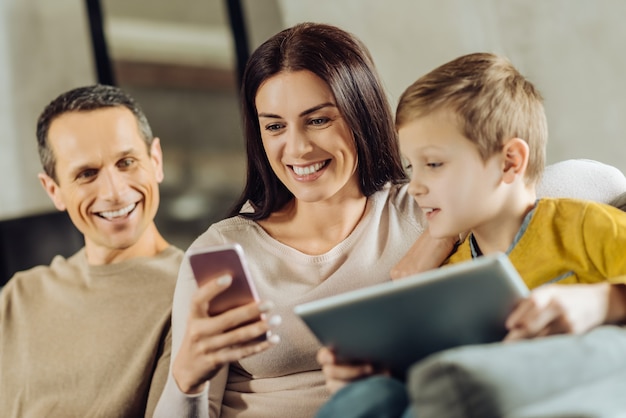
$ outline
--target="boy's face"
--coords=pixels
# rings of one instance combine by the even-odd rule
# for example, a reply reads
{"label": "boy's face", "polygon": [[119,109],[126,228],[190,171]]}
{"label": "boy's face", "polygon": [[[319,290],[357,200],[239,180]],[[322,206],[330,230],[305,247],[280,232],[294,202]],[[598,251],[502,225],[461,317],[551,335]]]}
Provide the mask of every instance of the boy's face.
{"label": "boy's face", "polygon": [[420,117],[400,127],[399,134],[401,152],[410,164],[411,178],[409,191],[423,211],[428,221],[431,235],[435,237],[448,237],[472,230],[497,216],[499,206],[497,189],[502,177],[501,162],[498,154],[483,162],[475,144],[462,134],[452,112],[445,108]]}

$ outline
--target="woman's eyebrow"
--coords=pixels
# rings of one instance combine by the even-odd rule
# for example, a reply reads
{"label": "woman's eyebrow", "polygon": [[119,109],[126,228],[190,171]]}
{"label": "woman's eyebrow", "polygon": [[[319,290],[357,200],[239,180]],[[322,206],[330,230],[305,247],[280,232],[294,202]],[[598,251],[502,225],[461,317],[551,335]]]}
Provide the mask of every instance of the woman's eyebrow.
{"label": "woman's eyebrow", "polygon": [[[336,107],[335,103],[330,102],[327,102],[320,104],[305,110],[299,114],[299,118],[310,114],[323,108],[328,107]],[[269,118],[280,119],[281,117],[282,116],[276,114],[263,112],[258,114],[258,117]]]}
{"label": "woman's eyebrow", "polygon": [[328,107],[336,107],[335,103],[330,102],[326,102],[321,104],[320,104],[304,111],[299,114],[300,117],[305,116],[323,108]]}

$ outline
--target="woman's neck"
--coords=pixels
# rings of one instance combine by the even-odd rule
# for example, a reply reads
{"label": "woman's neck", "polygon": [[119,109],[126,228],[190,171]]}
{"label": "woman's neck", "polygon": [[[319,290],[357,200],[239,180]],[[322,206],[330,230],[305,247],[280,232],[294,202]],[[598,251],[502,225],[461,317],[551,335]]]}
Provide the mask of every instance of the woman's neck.
{"label": "woman's neck", "polygon": [[292,200],[282,209],[274,213],[268,218],[259,223],[273,238],[303,253],[313,255],[323,254],[329,251],[347,238],[356,227],[364,215],[367,203],[367,198],[361,194],[330,201],[306,202],[296,199]]}

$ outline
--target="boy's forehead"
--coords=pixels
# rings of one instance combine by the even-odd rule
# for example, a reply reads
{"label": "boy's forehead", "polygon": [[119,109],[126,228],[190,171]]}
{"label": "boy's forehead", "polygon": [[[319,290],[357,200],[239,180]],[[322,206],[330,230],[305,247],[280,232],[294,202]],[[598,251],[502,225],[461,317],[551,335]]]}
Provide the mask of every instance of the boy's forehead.
{"label": "boy's forehead", "polygon": [[466,145],[471,143],[461,130],[454,113],[446,111],[437,111],[416,117],[399,127],[398,132],[400,147],[403,154],[408,155],[414,153],[420,153],[429,150],[433,150],[454,147],[460,144]]}

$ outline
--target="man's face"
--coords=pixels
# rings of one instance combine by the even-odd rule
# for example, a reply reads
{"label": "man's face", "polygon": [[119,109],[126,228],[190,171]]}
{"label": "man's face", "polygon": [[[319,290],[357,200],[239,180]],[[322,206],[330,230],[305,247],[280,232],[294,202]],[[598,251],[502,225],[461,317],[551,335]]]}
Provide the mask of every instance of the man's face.
{"label": "man's face", "polygon": [[44,174],[39,177],[58,210],[67,210],[74,224],[84,234],[86,249],[103,254],[124,250],[136,244],[152,224],[159,205],[158,185],[163,179],[162,156],[158,137],[154,140],[149,153],[146,144],[141,136],[137,122],[132,112],[124,107],[110,107],[96,110],[66,113],[53,120],[48,133],[48,141],[56,159],[57,182]]}

